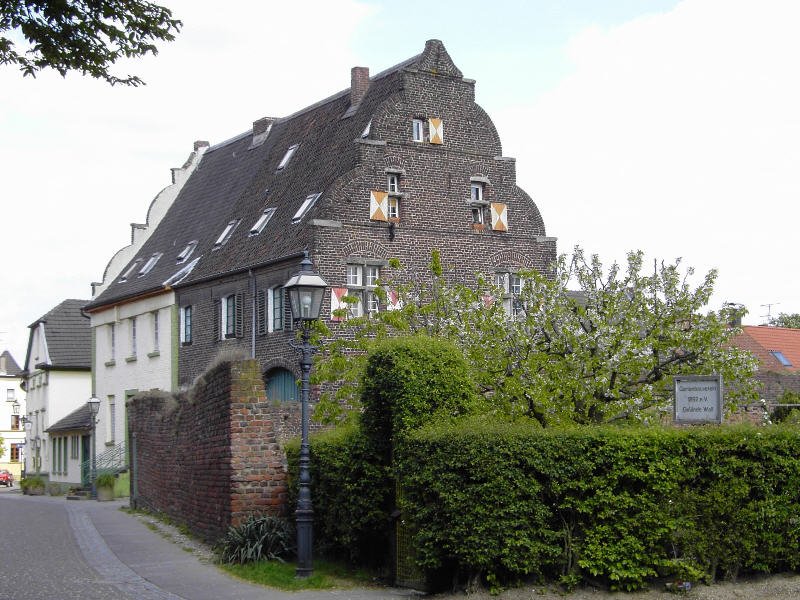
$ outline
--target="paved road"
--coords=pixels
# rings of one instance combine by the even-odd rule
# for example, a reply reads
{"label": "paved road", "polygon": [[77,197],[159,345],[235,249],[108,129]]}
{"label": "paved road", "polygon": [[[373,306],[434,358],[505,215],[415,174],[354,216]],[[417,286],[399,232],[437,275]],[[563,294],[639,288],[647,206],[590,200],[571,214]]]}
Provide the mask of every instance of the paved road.
{"label": "paved road", "polygon": [[0,496],[0,600],[222,600],[399,600],[412,594],[408,591],[389,589],[361,589],[320,592],[287,593],[235,580],[212,565],[201,562],[197,557],[152,531],[137,519],[119,510],[123,502],[68,501],[62,497],[30,497],[21,495],[18,489],[1,488]]}

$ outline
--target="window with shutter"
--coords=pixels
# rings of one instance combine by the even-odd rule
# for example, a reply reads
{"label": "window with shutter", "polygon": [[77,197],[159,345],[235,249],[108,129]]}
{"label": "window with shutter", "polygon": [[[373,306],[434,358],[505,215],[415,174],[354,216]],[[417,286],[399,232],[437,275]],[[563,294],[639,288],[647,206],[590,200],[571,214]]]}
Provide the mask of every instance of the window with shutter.
{"label": "window with shutter", "polygon": [[346,303],[341,299],[348,294],[347,288],[331,288],[331,321],[337,322],[342,321],[344,318],[336,313],[342,309],[347,309]]}
{"label": "window with shutter", "polygon": [[276,287],[271,290],[271,326],[270,331],[281,331],[284,326],[284,313],[285,309],[284,304],[284,289],[281,287]]}
{"label": "window with shutter", "polygon": [[429,126],[430,144],[443,144],[443,123],[442,119],[436,118],[430,118],[428,122]]}
{"label": "window with shutter", "polygon": [[492,229],[495,231],[508,231],[507,208],[506,204],[500,203],[492,203],[491,208]]}
{"label": "window with shutter", "polygon": [[235,328],[234,333],[235,337],[239,338],[243,337],[243,317],[244,293],[237,293],[235,296],[234,317],[235,321]]}
{"label": "window with shutter", "polygon": [[265,290],[258,290],[256,297],[256,319],[257,335],[263,335],[267,333],[267,298]]}
{"label": "window with shutter", "polygon": [[388,192],[377,190],[370,191],[370,220],[377,221],[387,221],[388,207]]}
{"label": "window with shutter", "polygon": [[222,337],[223,328],[221,328],[223,311],[222,310],[222,305],[225,301],[225,299],[220,299],[214,303],[214,309],[215,313],[214,320],[214,339],[219,341]]}

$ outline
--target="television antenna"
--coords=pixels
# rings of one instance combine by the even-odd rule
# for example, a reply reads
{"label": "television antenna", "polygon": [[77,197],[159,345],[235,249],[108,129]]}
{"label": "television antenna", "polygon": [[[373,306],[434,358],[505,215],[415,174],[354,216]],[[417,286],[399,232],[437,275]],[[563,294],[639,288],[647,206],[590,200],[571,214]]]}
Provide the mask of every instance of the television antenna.
{"label": "television antenna", "polygon": [[767,309],[767,314],[765,315],[759,315],[763,318],[767,318],[767,324],[770,324],[772,320],[771,313],[771,308],[780,304],[780,302],[775,302],[777,303],[770,303],[762,304],[759,306],[768,308]]}

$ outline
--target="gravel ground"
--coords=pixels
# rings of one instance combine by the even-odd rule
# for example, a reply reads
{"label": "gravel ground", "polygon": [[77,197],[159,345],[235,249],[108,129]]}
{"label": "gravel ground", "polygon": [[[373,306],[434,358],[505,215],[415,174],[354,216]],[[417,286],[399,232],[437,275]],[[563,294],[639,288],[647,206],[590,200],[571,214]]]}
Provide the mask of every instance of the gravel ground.
{"label": "gravel ground", "polygon": [[430,600],[557,600],[600,600],[613,598],[617,600],[647,600],[685,598],[700,600],[729,600],[733,599],[752,600],[797,600],[800,596],[800,575],[775,575],[732,582],[722,582],[711,585],[700,584],[686,593],[668,592],[663,588],[637,592],[610,592],[588,588],[580,589],[568,594],[554,589],[529,586],[507,590],[496,596],[491,596],[486,590],[470,594],[461,593],[455,594],[440,594],[433,596]]}

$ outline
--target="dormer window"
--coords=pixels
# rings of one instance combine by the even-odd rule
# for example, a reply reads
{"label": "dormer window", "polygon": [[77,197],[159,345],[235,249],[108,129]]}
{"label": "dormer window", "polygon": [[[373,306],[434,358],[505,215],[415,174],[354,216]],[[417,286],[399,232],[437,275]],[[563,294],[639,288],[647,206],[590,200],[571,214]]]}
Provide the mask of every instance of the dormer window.
{"label": "dormer window", "polygon": [[252,227],[249,233],[249,236],[256,236],[260,234],[263,230],[269,221],[275,213],[277,209],[275,207],[265,208],[259,218]]}
{"label": "dormer window", "polygon": [[185,248],[181,251],[176,260],[176,264],[180,264],[185,262],[192,254],[196,247],[198,242],[197,240],[192,240],[194,241],[189,242]]}
{"label": "dormer window", "polygon": [[321,193],[314,193],[307,196],[295,214],[292,219],[292,225],[300,222],[307,212],[311,209],[318,198],[320,197]]}
{"label": "dormer window", "polygon": [[223,231],[214,244],[214,249],[217,249],[227,243],[231,236],[233,232],[239,223],[239,220],[231,220],[227,225]]}
{"label": "dormer window", "polygon": [[285,154],[281,160],[277,168],[279,171],[286,167],[289,162],[299,146],[299,144],[294,144],[288,148]]}
{"label": "dormer window", "polygon": [[131,265],[123,274],[119,281],[123,282],[127,281],[132,274],[137,270],[141,263],[143,259],[139,258],[134,261]]}

